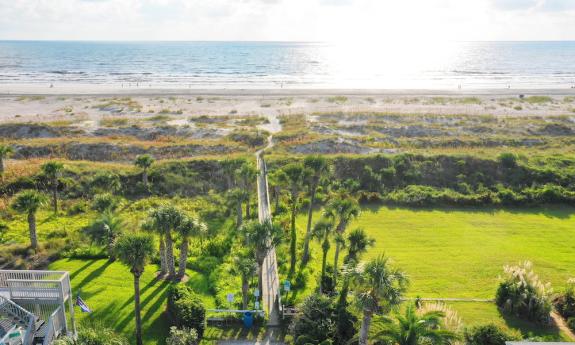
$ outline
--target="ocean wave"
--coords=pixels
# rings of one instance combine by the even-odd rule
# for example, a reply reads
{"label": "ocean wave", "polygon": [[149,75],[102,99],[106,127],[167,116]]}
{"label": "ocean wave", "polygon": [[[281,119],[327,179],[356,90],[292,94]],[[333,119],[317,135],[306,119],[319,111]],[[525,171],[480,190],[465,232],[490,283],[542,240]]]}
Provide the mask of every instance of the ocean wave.
{"label": "ocean wave", "polygon": [[46,73],[53,74],[64,75],[73,74],[80,75],[84,75],[87,73],[83,71],[75,71],[57,70],[52,70],[54,71],[49,71]]}
{"label": "ocean wave", "polygon": [[510,73],[502,72],[486,72],[478,71],[458,70],[452,70],[451,72],[456,74],[473,75],[507,75]]}

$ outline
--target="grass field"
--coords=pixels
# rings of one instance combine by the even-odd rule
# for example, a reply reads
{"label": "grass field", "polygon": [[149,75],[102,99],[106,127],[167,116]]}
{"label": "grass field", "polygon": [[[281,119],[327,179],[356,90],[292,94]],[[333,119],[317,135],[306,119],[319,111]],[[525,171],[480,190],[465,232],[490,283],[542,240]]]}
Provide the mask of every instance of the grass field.
{"label": "grass field", "polygon": [[[551,208],[513,209],[417,209],[382,207],[364,207],[361,216],[347,228],[363,227],[377,242],[362,258],[368,259],[384,253],[392,259],[395,265],[408,273],[411,282],[407,295],[411,297],[446,298],[493,298],[505,264],[515,264],[529,259],[542,280],[551,282],[556,291],[562,289],[568,278],[575,276],[575,262],[572,258],[575,252],[575,208],[555,207]],[[558,336],[558,330],[538,326],[501,315],[494,304],[478,302],[450,303],[460,315],[465,325],[493,322],[518,330],[524,335],[533,334]],[[293,293],[304,297],[314,289],[320,265],[320,247],[315,241],[312,245],[313,258],[310,264],[311,275],[306,290]],[[299,216],[298,227],[301,239],[305,230],[305,216]],[[333,245],[328,262],[333,262]],[[318,212],[314,219],[320,218]]]}

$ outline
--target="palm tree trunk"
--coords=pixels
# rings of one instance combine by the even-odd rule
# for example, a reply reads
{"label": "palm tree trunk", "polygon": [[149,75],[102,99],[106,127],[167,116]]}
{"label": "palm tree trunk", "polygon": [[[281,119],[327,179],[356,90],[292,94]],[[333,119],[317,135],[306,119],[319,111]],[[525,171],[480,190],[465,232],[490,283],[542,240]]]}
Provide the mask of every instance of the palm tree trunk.
{"label": "palm tree trunk", "polygon": [[246,200],[246,219],[249,219],[251,214],[250,199],[249,194]]}
{"label": "palm tree trunk", "polygon": [[322,260],[321,277],[319,289],[320,294],[324,293],[323,292],[323,286],[325,275],[326,267],[327,253],[328,251],[324,249],[323,251]]}
{"label": "palm tree trunk", "polygon": [[291,215],[291,223],[290,246],[290,254],[291,256],[290,261],[290,265],[289,276],[292,277],[295,272],[296,258],[296,244],[297,246],[296,229],[295,223],[296,213],[295,200],[292,200]]}
{"label": "palm tree trunk", "polygon": [[168,230],[165,237],[166,247],[166,262],[168,271],[168,275],[170,279],[175,277],[175,264],[173,248],[173,240],[171,236],[171,234]]}
{"label": "palm tree trunk", "polygon": [[279,206],[280,192],[280,188],[277,186],[274,187],[275,195],[275,201],[274,214],[277,213]]}
{"label": "palm tree trunk", "polygon": [[107,244],[107,250],[110,263],[111,262],[115,261],[116,257],[115,258],[114,245],[114,240],[110,238]]}
{"label": "palm tree trunk", "polygon": [[0,156],[0,173],[1,175],[4,171],[4,165],[3,158],[4,157]]}
{"label": "palm tree trunk", "polygon": [[144,169],[142,174],[142,178],[144,186],[146,186],[147,188],[148,182],[148,176],[147,171],[148,170]]}
{"label": "palm tree trunk", "polygon": [[237,217],[236,224],[237,222],[237,227],[241,227],[242,223],[243,223],[242,212],[242,206],[241,202],[242,201],[238,202],[236,206],[237,210]]}
{"label": "palm tree trunk", "polygon": [[368,338],[370,325],[372,316],[372,312],[367,310],[364,310],[363,315],[363,317],[359,334],[359,345],[367,345]]}
{"label": "palm tree trunk", "polygon": [[308,262],[309,258],[309,244],[311,236],[311,229],[313,213],[313,208],[315,200],[315,195],[316,189],[314,184],[310,192],[310,203],[308,209],[308,215],[306,231],[304,246],[304,250],[302,258],[302,263],[304,264]]}
{"label": "palm tree trunk", "polygon": [[53,182],[53,203],[54,213],[57,213],[58,211],[58,181],[56,180],[54,181]]}
{"label": "palm tree trunk", "polygon": [[[263,262],[258,262],[258,281],[259,297],[256,298],[258,299],[256,300],[261,301],[263,292]],[[262,308],[261,304],[260,303],[260,308]]]}
{"label": "palm tree trunk", "polygon": [[36,224],[36,220],[35,213],[29,211],[28,216],[29,234],[30,238],[31,246],[34,250],[36,250],[38,246],[37,237]]}
{"label": "palm tree trunk", "polygon": [[338,261],[340,249],[340,244],[338,241],[336,244],[334,262],[334,286],[337,282],[338,268]]}
{"label": "palm tree trunk", "polygon": [[181,279],[185,276],[186,267],[188,254],[188,238],[184,237],[181,244],[180,249],[180,256],[178,269],[178,273],[177,277]]}
{"label": "palm tree trunk", "polygon": [[248,277],[243,275],[242,276],[242,308],[245,310],[247,310],[248,306],[248,302],[249,294],[248,296],[249,288],[249,284]]}
{"label": "palm tree trunk", "polygon": [[142,336],[141,318],[140,303],[140,273],[135,271],[134,276],[134,296],[135,310],[136,332],[136,345],[143,345]]}
{"label": "palm tree trunk", "polygon": [[160,273],[163,277],[167,272],[167,266],[165,243],[164,237],[161,233],[159,243],[160,267]]}

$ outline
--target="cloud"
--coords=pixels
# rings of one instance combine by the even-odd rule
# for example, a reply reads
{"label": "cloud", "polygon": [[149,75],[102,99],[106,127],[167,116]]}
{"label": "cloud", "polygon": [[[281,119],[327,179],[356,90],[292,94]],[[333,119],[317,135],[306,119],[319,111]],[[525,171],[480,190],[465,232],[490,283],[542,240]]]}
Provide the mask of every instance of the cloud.
{"label": "cloud", "polygon": [[492,0],[493,5],[498,9],[507,10],[524,10],[532,8],[538,5],[539,0]]}

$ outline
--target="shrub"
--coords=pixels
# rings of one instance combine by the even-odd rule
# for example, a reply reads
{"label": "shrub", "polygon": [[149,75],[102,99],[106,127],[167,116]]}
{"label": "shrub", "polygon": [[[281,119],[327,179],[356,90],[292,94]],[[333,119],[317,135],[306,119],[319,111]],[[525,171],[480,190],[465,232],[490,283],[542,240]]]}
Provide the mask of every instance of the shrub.
{"label": "shrub", "polygon": [[299,306],[299,312],[293,321],[290,330],[296,345],[304,345],[309,343],[314,344],[318,344],[326,340],[331,340],[335,338],[337,330],[336,323],[334,319],[334,309],[332,305],[332,301],[327,297],[314,294],[306,298],[303,303]]}
{"label": "shrub", "polygon": [[118,207],[119,202],[118,198],[113,195],[109,193],[104,193],[102,194],[98,194],[94,196],[92,204],[92,209],[93,209],[99,212],[103,212],[106,210],[114,210]]}
{"label": "shrub", "polygon": [[551,308],[551,297],[552,290],[549,284],[545,284],[540,281],[538,276],[534,273],[530,262],[526,262],[518,266],[505,266],[504,270],[505,276],[498,288],[496,295],[496,304],[506,312],[511,313],[531,321],[543,323],[549,323]]}
{"label": "shrub", "polygon": [[55,341],[52,345],[129,345],[128,339],[123,336],[116,333],[111,329],[99,326],[93,326],[89,327],[80,327],[78,332],[77,339],[70,337],[65,337]]}
{"label": "shrub", "polygon": [[575,317],[572,317],[567,320],[567,326],[574,331],[575,331]]}
{"label": "shrub", "polygon": [[166,340],[166,345],[198,345],[198,335],[195,329],[191,329],[187,328],[179,329],[173,326],[170,329],[170,336]]}
{"label": "shrub", "polygon": [[221,263],[220,259],[216,257],[212,256],[200,256],[194,260],[189,263],[189,267],[194,270],[204,274],[209,274],[215,270]]}
{"label": "shrub", "polygon": [[507,333],[497,326],[493,324],[483,325],[474,327],[470,329],[466,329],[464,332],[464,339],[466,345],[505,345],[507,341],[513,340],[517,340],[517,338]]}
{"label": "shrub", "polygon": [[82,200],[81,201],[73,203],[66,211],[67,215],[71,216],[81,214],[86,212],[87,208],[87,207],[86,203]]}
{"label": "shrub", "polygon": [[180,328],[188,327],[197,331],[198,339],[202,339],[206,324],[206,310],[202,301],[197,294],[195,294],[191,288],[183,284],[171,285],[168,291],[168,300],[167,304],[168,312],[172,320],[173,325]]}
{"label": "shrub", "polygon": [[[555,308],[560,315],[567,320],[575,318],[575,279],[570,279],[568,282],[568,286],[564,292],[555,298],[554,303]],[[575,325],[575,320],[571,320],[574,326]]]}

